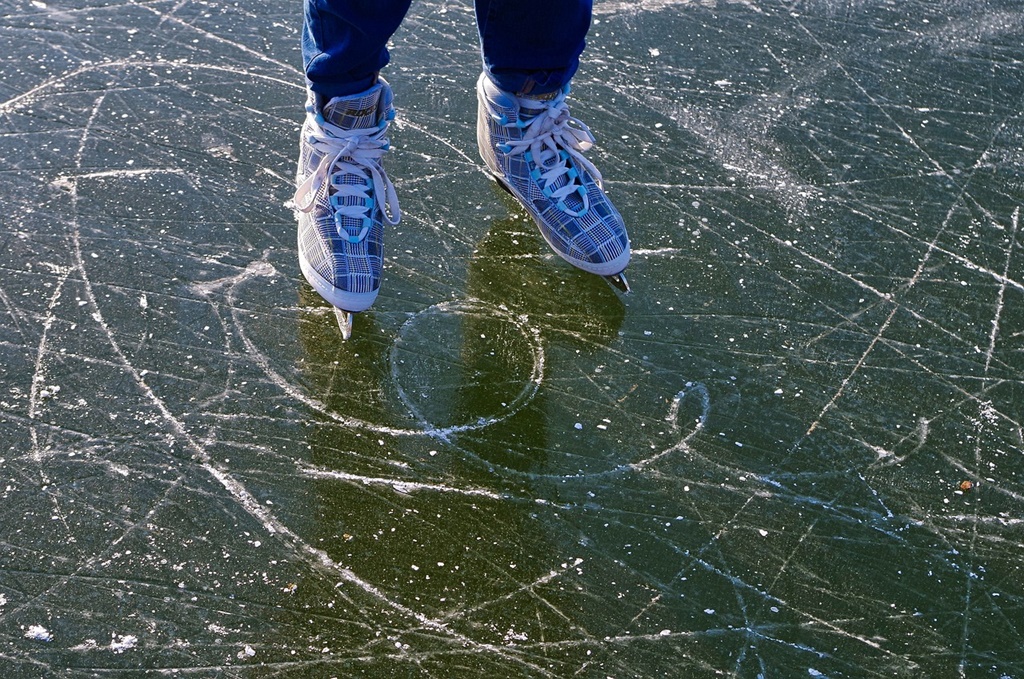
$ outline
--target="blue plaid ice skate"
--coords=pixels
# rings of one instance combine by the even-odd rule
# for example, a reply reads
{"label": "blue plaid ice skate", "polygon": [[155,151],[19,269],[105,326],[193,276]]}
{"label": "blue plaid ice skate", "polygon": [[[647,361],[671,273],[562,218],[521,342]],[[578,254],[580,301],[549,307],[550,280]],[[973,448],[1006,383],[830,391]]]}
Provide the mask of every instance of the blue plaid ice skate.
{"label": "blue plaid ice skate", "polygon": [[311,94],[301,135],[295,199],[298,221],[298,249],[301,271],[315,290],[336,308],[351,312],[363,311],[372,305],[379,291],[383,266],[385,225],[397,225],[400,215],[396,193],[382,166],[382,159],[389,147],[387,128],[394,115],[392,92],[388,84],[382,78],[372,88],[358,95],[330,100],[318,114]]}
{"label": "blue plaid ice skate", "polygon": [[477,137],[481,156],[489,170],[522,204],[535,220],[543,237],[555,252],[576,267],[595,274],[612,277],[624,271],[630,257],[629,241],[623,220],[602,190],[600,171],[582,154],[593,146],[594,138],[586,126],[570,116],[565,100],[569,87],[542,98],[521,97],[498,89],[484,73],[477,83],[478,111]]}

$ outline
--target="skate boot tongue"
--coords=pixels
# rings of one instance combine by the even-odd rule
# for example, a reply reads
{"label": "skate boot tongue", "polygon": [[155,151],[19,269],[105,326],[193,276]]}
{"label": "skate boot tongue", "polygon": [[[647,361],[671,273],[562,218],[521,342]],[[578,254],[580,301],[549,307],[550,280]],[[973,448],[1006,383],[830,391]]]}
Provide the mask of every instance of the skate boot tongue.
{"label": "skate boot tongue", "polygon": [[330,100],[323,108],[323,116],[326,121],[343,129],[369,129],[377,126],[379,122],[379,106],[381,91],[381,87],[379,84],[361,95],[345,97],[338,97]]}
{"label": "skate boot tongue", "polygon": [[[540,173],[548,175],[544,179],[545,193],[549,196],[560,195],[559,204],[562,209],[581,215],[585,212],[586,208],[578,189],[581,185],[581,179],[575,169],[570,170],[572,162],[566,152],[551,142],[539,147],[539,156],[533,157],[533,161],[539,166]],[[551,121],[538,121],[544,129],[564,126],[569,116],[564,104],[558,105],[565,97],[559,98],[564,90],[556,90],[555,92],[531,97],[520,95],[516,96],[519,109],[519,118],[525,123],[539,115],[547,113],[551,116]],[[556,167],[566,168],[560,172],[548,173]],[[571,185],[573,190],[559,191]]]}
{"label": "skate boot tongue", "polygon": [[550,104],[561,93],[560,89],[550,93],[532,96],[524,95],[515,95],[519,106],[519,114],[521,118],[526,119],[531,118],[547,110]]}

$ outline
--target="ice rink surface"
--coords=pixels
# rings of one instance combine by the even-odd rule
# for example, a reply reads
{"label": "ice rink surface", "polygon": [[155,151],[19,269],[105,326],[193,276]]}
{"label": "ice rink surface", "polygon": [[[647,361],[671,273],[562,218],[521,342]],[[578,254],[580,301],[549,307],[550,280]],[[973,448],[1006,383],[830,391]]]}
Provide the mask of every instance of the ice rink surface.
{"label": "ice rink surface", "polygon": [[630,296],[552,256],[527,216],[482,172],[473,130],[479,57],[470,2],[417,2],[394,41],[388,74],[399,112],[386,165],[402,200],[403,223],[389,231],[384,290],[347,343],[298,271],[291,197],[303,98],[298,0],[0,0],[0,666],[5,677],[819,677],[1024,677],[1024,240],[1024,8],[1018,0],[600,0],[570,107],[598,136],[593,158],[631,230]]}

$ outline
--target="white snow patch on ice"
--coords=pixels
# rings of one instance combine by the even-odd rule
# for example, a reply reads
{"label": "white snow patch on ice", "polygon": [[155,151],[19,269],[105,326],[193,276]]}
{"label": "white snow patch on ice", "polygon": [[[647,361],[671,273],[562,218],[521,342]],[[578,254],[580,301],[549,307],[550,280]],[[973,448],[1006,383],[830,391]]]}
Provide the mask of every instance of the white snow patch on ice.
{"label": "white snow patch on ice", "polygon": [[52,634],[44,627],[40,625],[32,625],[27,630],[24,635],[27,638],[35,640],[48,642],[52,640]]}
{"label": "white snow patch on ice", "polygon": [[135,635],[115,635],[111,642],[110,647],[111,651],[118,654],[135,647],[139,641]]}

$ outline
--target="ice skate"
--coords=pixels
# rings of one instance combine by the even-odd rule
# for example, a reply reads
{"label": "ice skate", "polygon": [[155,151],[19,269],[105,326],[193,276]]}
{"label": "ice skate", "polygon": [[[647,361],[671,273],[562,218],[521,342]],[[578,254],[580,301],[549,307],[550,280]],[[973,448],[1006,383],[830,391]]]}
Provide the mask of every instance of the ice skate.
{"label": "ice skate", "polygon": [[582,154],[593,146],[594,138],[586,126],[570,115],[565,99],[570,87],[536,98],[518,96],[498,89],[484,73],[477,83],[478,105],[477,138],[481,157],[492,174],[531,214],[545,240],[555,253],[578,268],[605,277],[618,289],[628,292],[629,286],[623,273],[630,258],[629,242],[623,220],[601,188],[601,172]]}
{"label": "ice skate", "polygon": [[298,218],[298,252],[301,271],[312,287],[335,308],[340,331],[346,340],[352,334],[353,314],[368,309],[377,297],[381,282],[385,225],[396,225],[400,218],[397,195],[382,166],[382,159],[389,148],[387,128],[394,115],[391,88],[381,78],[372,88],[360,94],[332,99],[319,110],[311,92],[307,105],[307,116],[302,129],[294,200]]}

